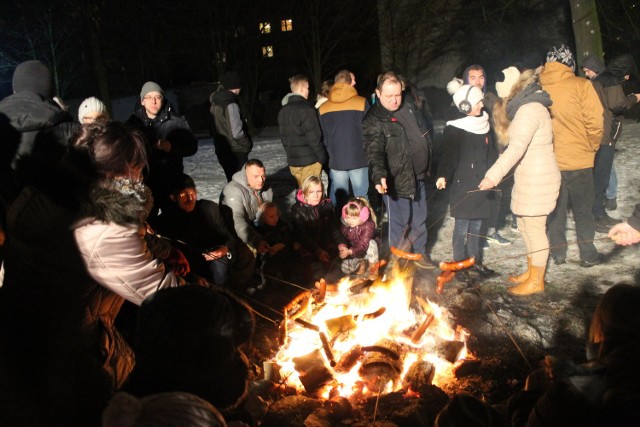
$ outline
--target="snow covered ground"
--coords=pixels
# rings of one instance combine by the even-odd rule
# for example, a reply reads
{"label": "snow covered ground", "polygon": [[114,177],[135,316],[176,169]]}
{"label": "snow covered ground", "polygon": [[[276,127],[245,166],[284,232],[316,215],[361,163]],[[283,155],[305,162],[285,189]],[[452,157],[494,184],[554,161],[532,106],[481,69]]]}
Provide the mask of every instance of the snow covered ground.
{"label": "snow covered ground", "polygon": [[[617,247],[603,234],[597,233],[595,244],[606,260],[602,265],[586,268],[580,267],[577,245],[570,245],[566,264],[557,267],[551,261],[546,275],[547,285],[544,294],[520,299],[509,296],[505,291],[507,285],[506,276],[523,270],[526,264],[526,249],[521,236],[507,228],[500,232],[514,242],[508,246],[491,247],[485,251],[485,264],[501,274],[474,286],[467,286],[453,282],[447,285],[442,295],[433,295],[434,277],[433,273],[417,277],[414,282],[420,291],[452,311],[459,322],[481,336],[496,337],[505,333],[502,323],[508,323],[517,339],[544,351],[568,345],[569,340],[574,346],[584,342],[585,327],[599,295],[613,284],[621,281],[634,282],[640,277],[640,246]],[[635,204],[640,202],[640,124],[627,122],[619,144],[615,162],[619,178],[618,209],[609,213],[613,218],[625,218],[630,215]],[[276,191],[276,201],[286,208],[292,201],[295,183],[288,171],[285,154],[277,134],[277,128],[264,129],[254,140],[255,144],[251,157],[260,158],[265,164],[269,178]],[[186,160],[185,171],[195,179],[201,198],[217,200],[226,181],[215,156],[211,139],[200,140],[198,154]],[[437,230],[437,239],[432,250],[433,259],[440,261],[452,259],[451,240],[453,221],[446,212],[446,207],[430,211],[445,221]],[[574,227],[570,218],[568,225],[567,237],[570,242],[576,241]]]}
{"label": "snow covered ground", "polygon": [[[457,391],[476,393],[480,390],[490,403],[498,403],[522,387],[524,378],[545,354],[568,357],[578,363],[585,360],[584,347],[589,321],[598,299],[610,286],[621,281],[640,283],[640,245],[629,247],[617,247],[603,234],[597,233],[595,244],[606,260],[603,264],[589,268],[580,267],[577,245],[569,245],[566,264],[558,266],[550,262],[546,276],[545,293],[523,298],[512,297],[506,292],[508,275],[521,272],[526,267],[526,249],[521,236],[507,228],[501,230],[502,235],[514,241],[510,246],[489,247],[485,252],[485,264],[498,272],[499,276],[477,283],[464,284],[453,281],[447,284],[442,295],[435,295],[435,278],[440,270],[420,271],[414,278],[414,292],[427,297],[449,311],[452,322],[463,326],[471,332],[473,338],[468,347],[482,360],[478,372],[456,383]],[[627,218],[636,204],[640,202],[640,123],[626,123],[615,160],[619,180],[618,209],[609,213],[613,218]],[[254,139],[255,145],[251,157],[259,158],[265,163],[269,180],[276,191],[276,202],[286,210],[293,201],[295,182],[288,171],[285,154],[275,128],[267,128]],[[185,171],[195,179],[201,198],[217,200],[226,180],[215,156],[211,139],[200,140],[198,154],[186,160]],[[437,193],[429,203],[431,221],[436,223],[429,231],[431,240],[435,240],[431,252],[433,259],[439,261],[452,259],[451,238],[454,220],[448,216],[446,198],[442,193]],[[264,340],[262,347],[266,348],[275,341],[276,329],[267,323],[259,341]],[[569,218],[567,236],[569,243],[576,240],[573,222]],[[442,129],[442,123],[436,128],[436,144]]]}

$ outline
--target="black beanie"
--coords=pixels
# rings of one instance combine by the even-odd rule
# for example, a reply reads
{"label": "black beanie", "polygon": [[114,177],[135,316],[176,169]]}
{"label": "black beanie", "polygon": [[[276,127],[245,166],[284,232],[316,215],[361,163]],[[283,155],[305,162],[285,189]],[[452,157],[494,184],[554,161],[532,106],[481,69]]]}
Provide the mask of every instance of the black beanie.
{"label": "black beanie", "polygon": [[12,84],[14,93],[25,92],[32,92],[47,98],[52,98],[54,94],[53,82],[51,73],[47,66],[38,60],[32,60],[21,63],[15,70],[13,76]]}
{"label": "black beanie", "polygon": [[196,188],[195,182],[190,176],[186,174],[182,174],[177,176],[171,180],[169,187],[171,193],[177,193],[188,188]]}
{"label": "black beanie", "polygon": [[241,89],[241,82],[240,75],[235,71],[227,71],[224,75],[222,79],[221,84],[224,88],[228,90],[237,89]]}
{"label": "black beanie", "polygon": [[543,55],[535,52],[531,52],[526,54],[522,57],[520,62],[516,63],[516,66],[520,72],[524,72],[526,70],[534,70],[543,65],[544,64]]}

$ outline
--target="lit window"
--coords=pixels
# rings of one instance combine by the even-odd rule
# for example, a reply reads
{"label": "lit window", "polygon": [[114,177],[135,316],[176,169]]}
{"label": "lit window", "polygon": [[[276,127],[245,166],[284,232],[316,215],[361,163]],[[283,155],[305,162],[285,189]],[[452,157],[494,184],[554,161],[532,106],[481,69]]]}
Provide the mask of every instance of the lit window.
{"label": "lit window", "polygon": [[285,20],[281,20],[281,31],[283,32],[292,31],[293,29],[293,24],[292,19],[283,19]]}
{"label": "lit window", "polygon": [[259,23],[259,29],[262,34],[267,34],[271,32],[271,26],[270,22],[263,22]]}
{"label": "lit window", "polygon": [[262,53],[263,57],[274,57],[273,46],[269,45],[271,46],[263,46],[262,49]]}

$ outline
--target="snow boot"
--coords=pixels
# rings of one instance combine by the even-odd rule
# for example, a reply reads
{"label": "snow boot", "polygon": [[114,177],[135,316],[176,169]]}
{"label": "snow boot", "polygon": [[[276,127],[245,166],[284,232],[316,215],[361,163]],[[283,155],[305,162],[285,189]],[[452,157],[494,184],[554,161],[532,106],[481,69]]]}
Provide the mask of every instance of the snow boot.
{"label": "snow boot", "polygon": [[508,281],[515,284],[520,284],[526,282],[530,275],[531,269],[531,257],[527,257],[527,265],[528,263],[527,269],[524,273],[517,275],[513,276],[509,276]]}
{"label": "snow boot", "polygon": [[535,266],[531,266],[531,269],[529,277],[526,281],[522,283],[517,286],[506,289],[511,295],[520,296],[527,296],[532,294],[539,293],[544,291],[544,277],[546,266],[539,267]]}

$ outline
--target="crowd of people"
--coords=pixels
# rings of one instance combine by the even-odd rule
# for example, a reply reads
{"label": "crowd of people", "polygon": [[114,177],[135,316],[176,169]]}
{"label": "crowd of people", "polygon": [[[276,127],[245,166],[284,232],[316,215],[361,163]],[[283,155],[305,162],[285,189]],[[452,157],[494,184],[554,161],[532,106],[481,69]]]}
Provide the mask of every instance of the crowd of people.
{"label": "crowd of people", "polygon": [[[250,157],[253,144],[237,98],[242,86],[239,74],[229,70],[211,97],[211,130],[217,157],[228,181],[216,202],[199,198],[194,179],[184,173],[183,159],[195,154],[199,145],[185,118],[176,112],[158,83],[145,82],[131,117],[124,124],[110,119],[107,107],[94,96],[82,101],[76,123],[54,96],[51,72],[41,61],[28,61],[15,68],[12,94],[0,102],[0,130],[2,135],[0,201],[0,425],[138,425],[170,407],[215,425],[226,425],[218,410],[230,410],[246,399],[249,368],[243,349],[250,341],[254,324],[252,309],[236,294],[261,290],[267,276],[309,286],[321,276],[333,280],[345,275],[371,281],[378,277],[389,247],[411,254],[416,269],[436,269],[427,248],[427,194],[435,188],[448,191],[451,216],[455,219],[452,241],[454,261],[475,257],[474,267],[456,274],[460,282],[495,276],[495,272],[483,264],[483,244],[510,244],[498,231],[498,213],[507,201],[528,249],[527,271],[510,276],[508,292],[519,297],[543,292],[549,256],[558,265],[566,262],[566,226],[568,207],[572,207],[583,268],[603,262],[593,243],[595,232],[607,232],[616,243],[626,245],[640,242],[640,204],[626,223],[611,219],[605,212],[616,209],[614,151],[625,111],[640,100],[640,94],[624,92],[624,81],[637,72],[628,55],[612,60],[606,68],[597,57],[584,62],[589,80],[575,75],[575,59],[565,45],[551,48],[544,61],[533,57],[504,70],[495,95],[487,89],[483,67],[473,65],[447,86],[453,104],[443,132],[443,157],[435,161],[426,99],[405,79],[392,71],[379,74],[372,103],[357,94],[355,74],[345,69],[324,84],[315,107],[309,102],[309,79],[303,75],[293,76],[277,120],[289,168],[298,186],[290,211],[284,214],[274,200],[263,161]],[[597,346],[596,367],[575,371],[597,384],[602,393],[586,396],[600,405],[591,421],[620,409],[615,398],[637,389],[624,377],[635,348],[621,347],[621,337],[636,325],[627,303],[636,299],[637,288],[620,285],[606,293],[594,316],[590,346]],[[559,416],[554,405],[579,382],[570,375],[536,395],[537,403],[526,393],[519,397],[519,415],[532,413],[528,425],[543,425]],[[123,303],[141,307],[133,334],[121,334],[115,324]],[[478,405],[461,397],[445,408],[438,425],[447,425],[455,406]],[[385,208],[384,218],[377,218],[370,199],[380,197]],[[326,169],[330,178],[328,192],[320,175]],[[262,411],[257,398],[252,414]]]}

